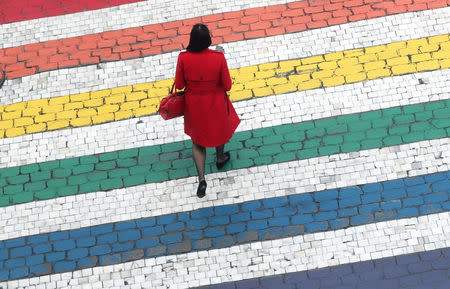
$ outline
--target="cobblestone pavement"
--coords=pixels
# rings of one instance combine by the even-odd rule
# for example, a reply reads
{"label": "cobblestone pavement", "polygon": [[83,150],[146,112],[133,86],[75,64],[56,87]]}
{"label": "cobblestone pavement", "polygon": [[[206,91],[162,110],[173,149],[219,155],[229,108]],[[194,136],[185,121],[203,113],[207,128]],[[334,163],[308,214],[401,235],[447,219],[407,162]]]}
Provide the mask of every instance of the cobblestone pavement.
{"label": "cobblestone pavement", "polygon": [[[88,1],[18,0],[0,2],[0,70],[6,80],[0,90],[0,288],[189,288],[216,289],[289,288],[450,288],[450,0],[422,0],[208,1],[104,0]],[[183,133],[183,118],[165,121],[156,113],[161,99],[168,94],[173,79],[177,56],[187,44],[193,23],[206,23],[213,33],[213,49],[222,46],[234,84],[229,94],[243,123],[226,147],[232,159],[220,172],[215,167],[214,149],[208,149],[206,169],[208,186],[206,198],[196,198],[197,179],[188,137]]]}

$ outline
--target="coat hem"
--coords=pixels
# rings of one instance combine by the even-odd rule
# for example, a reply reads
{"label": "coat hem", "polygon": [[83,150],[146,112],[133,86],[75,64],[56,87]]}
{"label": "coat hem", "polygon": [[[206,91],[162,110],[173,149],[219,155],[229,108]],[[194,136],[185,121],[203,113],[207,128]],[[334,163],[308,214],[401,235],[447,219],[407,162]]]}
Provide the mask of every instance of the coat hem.
{"label": "coat hem", "polygon": [[196,141],[192,136],[192,135],[185,131],[185,135],[186,134],[191,137],[192,142],[203,147],[207,147],[211,148],[220,146],[226,144],[231,139],[234,134],[235,131],[239,125],[241,121],[240,119],[236,124],[234,128],[231,130],[232,132],[226,139],[225,137],[225,141],[223,141],[217,144],[209,143],[203,143],[200,141]]}

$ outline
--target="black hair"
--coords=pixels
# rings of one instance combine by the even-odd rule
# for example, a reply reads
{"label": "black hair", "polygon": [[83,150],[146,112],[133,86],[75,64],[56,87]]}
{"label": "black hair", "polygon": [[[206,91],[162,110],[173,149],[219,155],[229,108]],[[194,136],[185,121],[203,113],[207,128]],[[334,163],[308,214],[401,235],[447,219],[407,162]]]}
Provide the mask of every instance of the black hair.
{"label": "black hair", "polygon": [[192,52],[199,52],[209,47],[212,44],[210,32],[206,25],[202,24],[195,24],[192,29],[190,35],[190,39],[189,44],[186,49],[187,51]]}

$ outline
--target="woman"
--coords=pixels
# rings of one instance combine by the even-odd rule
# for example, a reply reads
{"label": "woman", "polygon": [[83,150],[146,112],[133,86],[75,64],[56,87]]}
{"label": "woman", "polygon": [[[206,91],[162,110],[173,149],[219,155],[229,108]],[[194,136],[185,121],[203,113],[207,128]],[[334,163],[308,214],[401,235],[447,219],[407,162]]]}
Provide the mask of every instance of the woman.
{"label": "woman", "polygon": [[196,195],[200,198],[205,196],[207,184],[205,180],[205,171],[206,147],[215,147],[217,160],[216,165],[219,170],[230,160],[229,152],[224,153],[224,146],[232,136],[240,121],[226,93],[230,90],[232,84],[226,61],[223,52],[213,51],[208,48],[211,44],[211,37],[208,28],[202,24],[195,24],[191,31],[189,44],[185,52],[181,52],[178,58],[175,80],[176,89],[182,89],[186,87],[184,121],[184,132],[191,137],[193,143],[192,148],[193,157],[198,173],[199,184]]}

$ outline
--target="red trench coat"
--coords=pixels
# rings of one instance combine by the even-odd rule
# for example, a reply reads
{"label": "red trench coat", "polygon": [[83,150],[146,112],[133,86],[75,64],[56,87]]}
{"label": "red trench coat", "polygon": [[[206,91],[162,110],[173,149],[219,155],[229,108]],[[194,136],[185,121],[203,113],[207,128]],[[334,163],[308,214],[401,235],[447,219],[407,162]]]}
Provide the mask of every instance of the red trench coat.
{"label": "red trench coat", "polygon": [[186,134],[190,136],[193,142],[204,147],[216,147],[224,144],[230,140],[240,121],[231,102],[226,94],[231,88],[232,84],[227,64],[223,53],[221,52],[206,49],[200,52],[182,52],[179,54],[175,79],[175,85],[177,89],[182,89],[186,86],[184,121],[184,129]]}

